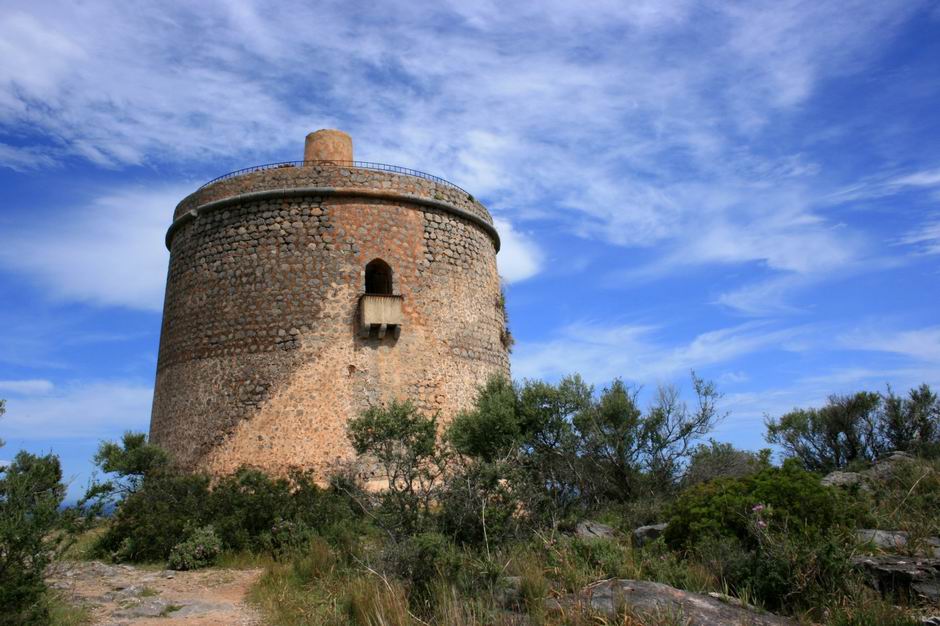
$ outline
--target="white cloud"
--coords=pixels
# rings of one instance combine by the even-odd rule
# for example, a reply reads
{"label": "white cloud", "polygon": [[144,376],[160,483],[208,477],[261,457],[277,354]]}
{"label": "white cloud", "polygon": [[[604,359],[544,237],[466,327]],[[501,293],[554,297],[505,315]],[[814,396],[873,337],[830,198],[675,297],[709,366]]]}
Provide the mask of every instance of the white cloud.
{"label": "white cloud", "polygon": [[53,297],[102,305],[157,311],[161,310],[168,257],[163,239],[176,204],[185,194],[184,187],[166,187],[157,189],[127,188],[97,199],[83,206],[71,207],[67,214],[48,219],[36,211],[20,211],[26,222],[6,228],[0,235],[0,265],[30,276]]}
{"label": "white cloud", "polygon": [[640,382],[670,378],[681,372],[731,360],[757,351],[790,348],[789,342],[803,333],[802,329],[773,329],[761,324],[749,323],[699,334],[686,344],[668,345],[657,337],[658,327],[647,325],[602,326],[597,324],[579,323],[561,328],[555,339],[543,342],[521,342],[514,350],[512,361],[513,376],[519,378],[553,378],[571,373],[580,373],[591,382],[606,382],[617,376]]}
{"label": "white cloud", "polygon": [[152,400],[152,387],[129,382],[96,381],[85,383],[75,383],[45,396],[10,398],[7,403],[7,413],[0,422],[0,435],[5,439],[39,440],[81,438],[97,438],[129,430],[146,430],[148,426]]}
{"label": "white cloud", "polygon": [[[279,3],[277,10],[246,0],[238,2],[165,2],[145,8],[117,2],[8,3],[0,14],[0,131],[31,127],[43,140],[16,150],[8,160],[21,168],[76,155],[106,166],[189,162],[218,163],[220,171],[267,160],[299,157],[304,133],[315,128],[341,126],[353,134],[360,158],[403,164],[453,178],[513,223],[507,242],[529,219],[550,220],[585,236],[658,251],[655,272],[677,272],[691,265],[760,263],[776,271],[820,275],[859,260],[865,243],[818,212],[818,166],[800,155],[760,150],[752,139],[777,116],[799,108],[825,77],[859,71],[919,3],[902,1],[805,4],[797,0],[701,6],[687,0],[545,4],[453,2],[441,7],[393,1],[367,16],[344,3]],[[136,294],[101,294],[85,285],[62,295],[154,308],[153,285]],[[500,262],[508,278],[520,280],[538,270],[532,241]]]}
{"label": "white cloud", "polygon": [[857,350],[871,350],[892,353],[927,363],[940,364],[940,326],[935,326],[909,330],[892,330],[883,328],[868,330],[861,330],[845,334],[841,339],[841,343],[846,347]]}
{"label": "white cloud", "polygon": [[930,255],[935,254],[940,254],[940,218],[925,222],[918,227],[909,231],[897,240],[897,244],[912,246],[916,248],[918,253]]}
{"label": "white cloud", "polygon": [[51,156],[36,148],[29,147],[23,148],[0,143],[0,167],[7,167],[14,170],[21,171],[26,171],[43,167],[50,167],[55,165],[56,161]]}
{"label": "white cloud", "polygon": [[533,239],[525,234],[515,230],[509,221],[502,219],[494,219],[495,224],[500,236],[501,248],[497,256],[497,263],[501,277],[508,283],[518,282],[534,276],[541,268],[543,253]]}
{"label": "white cloud", "polygon": [[40,395],[48,393],[52,391],[54,387],[53,383],[44,379],[30,379],[28,380],[0,380],[0,392],[5,392],[23,395]]}
{"label": "white cloud", "polygon": [[940,186],[940,168],[932,170],[926,170],[914,172],[894,179],[890,182],[896,185],[903,186],[926,187]]}
{"label": "white cloud", "polygon": [[806,281],[798,275],[789,274],[754,283],[749,284],[721,294],[716,298],[716,303],[726,306],[740,313],[751,316],[767,316],[796,313],[800,310],[791,305],[788,300],[793,291],[804,286]]}

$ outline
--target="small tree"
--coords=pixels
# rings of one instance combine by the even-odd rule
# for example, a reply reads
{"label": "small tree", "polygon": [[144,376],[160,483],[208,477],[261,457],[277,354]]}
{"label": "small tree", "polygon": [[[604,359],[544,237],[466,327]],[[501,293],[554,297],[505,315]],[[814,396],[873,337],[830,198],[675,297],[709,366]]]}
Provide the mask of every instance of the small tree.
{"label": "small tree", "polygon": [[644,414],[637,406],[637,389],[631,389],[618,379],[602,392],[598,400],[575,417],[575,424],[581,437],[584,458],[592,467],[592,489],[600,498],[623,501],[634,497],[640,480],[651,481],[657,490],[671,487],[694,443],[709,432],[721,418],[717,411],[717,402],[720,397],[713,384],[696,377],[693,372],[692,377],[698,405],[692,410],[681,399],[675,386],[661,387],[651,408]]}
{"label": "small tree", "polygon": [[827,405],[819,409],[796,409],[782,416],[779,420],[767,419],[765,423],[767,430],[766,438],[769,443],[780,445],[787,456],[798,458],[806,469],[813,471],[829,471],[858,462],[871,462],[876,458],[881,448],[878,432],[878,411],[882,401],[878,393],[860,392],[853,395],[833,395],[829,397]]}
{"label": "small tree", "polygon": [[97,550],[118,561],[154,561],[166,559],[173,547],[187,536],[191,528],[204,523],[209,497],[209,478],[203,475],[180,472],[173,467],[166,452],[148,442],[145,434],[126,432],[120,443],[102,442],[94,458],[95,464],[109,476],[108,480],[92,484],[81,502],[92,510],[99,509],[106,505],[117,506],[105,532],[97,541]]}
{"label": "small tree", "polygon": [[853,465],[870,463],[891,450],[901,450],[923,455],[940,453],[940,401],[926,384],[915,389],[911,390],[906,398],[895,395],[889,387],[886,394],[860,392],[850,395],[831,395],[826,405],[820,408],[796,409],[776,419],[766,419],[766,441],[782,446],[785,456],[798,458],[806,469],[824,472]]}
{"label": "small tree", "polygon": [[883,397],[884,413],[879,425],[879,434],[883,439],[887,447],[893,450],[903,450],[926,456],[936,456],[940,451],[940,400],[927,384],[922,384],[918,388],[910,390],[907,397],[896,396],[889,386],[887,392]]}
{"label": "small tree", "polygon": [[448,438],[458,452],[469,457],[492,463],[514,452],[521,442],[523,433],[519,412],[518,390],[509,379],[500,376],[494,376],[480,389],[473,410],[461,412],[452,422],[447,433]]}
{"label": "small tree", "polygon": [[41,624],[47,621],[47,609],[42,597],[46,589],[43,578],[45,568],[63,543],[64,534],[56,531],[61,518],[59,509],[65,494],[59,459],[54,455],[37,456],[21,450],[10,464],[0,470],[0,624]]}
{"label": "small tree", "polygon": [[708,443],[696,446],[691,452],[689,463],[683,472],[682,483],[685,487],[708,482],[722,478],[740,478],[752,475],[765,468],[770,466],[771,449],[764,449],[757,453],[746,450],[737,449],[732,444],[719,442],[710,439]]}
{"label": "small tree", "polygon": [[94,484],[85,497],[85,501],[96,500],[111,504],[141,490],[146,477],[166,472],[170,467],[169,456],[164,450],[148,442],[146,434],[127,431],[123,434],[121,443],[102,441],[93,459],[94,463],[104,472],[112,476],[108,481]]}
{"label": "small tree", "polygon": [[410,401],[402,402],[394,401],[384,407],[371,407],[347,424],[347,434],[357,454],[370,456],[381,468],[387,481],[387,490],[382,497],[382,509],[385,514],[387,530],[398,536],[418,531],[426,518],[443,470],[444,459],[437,445],[437,418],[422,415]]}

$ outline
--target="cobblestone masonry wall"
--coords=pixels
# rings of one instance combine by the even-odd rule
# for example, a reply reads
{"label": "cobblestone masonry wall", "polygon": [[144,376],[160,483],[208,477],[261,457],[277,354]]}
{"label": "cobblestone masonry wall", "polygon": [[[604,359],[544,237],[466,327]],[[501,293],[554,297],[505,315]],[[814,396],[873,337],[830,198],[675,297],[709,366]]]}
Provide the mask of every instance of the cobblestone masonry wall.
{"label": "cobblestone masonry wall", "polygon": [[[461,191],[410,176],[348,168],[308,167],[256,172],[215,183],[184,199],[176,211],[177,223],[167,238],[171,253],[151,427],[151,440],[173,452],[182,465],[224,475],[246,464],[281,474],[293,467],[313,469],[323,478],[337,462],[353,457],[345,433],[345,422],[368,406],[394,398],[415,400],[424,411],[439,412],[444,421],[472,403],[478,385],[495,372],[508,375],[508,354],[501,341],[504,322],[495,258],[496,240],[478,221],[492,222],[485,209]],[[359,338],[356,325],[358,301],[364,290],[364,267],[376,257],[392,266],[394,293],[403,296],[401,337]],[[298,188],[345,188],[345,194],[297,195]],[[292,189],[294,192],[253,199],[253,192]],[[435,205],[442,203],[477,217],[473,221]],[[412,200],[416,197],[435,201],[430,206]],[[179,220],[195,208],[197,216]]]}

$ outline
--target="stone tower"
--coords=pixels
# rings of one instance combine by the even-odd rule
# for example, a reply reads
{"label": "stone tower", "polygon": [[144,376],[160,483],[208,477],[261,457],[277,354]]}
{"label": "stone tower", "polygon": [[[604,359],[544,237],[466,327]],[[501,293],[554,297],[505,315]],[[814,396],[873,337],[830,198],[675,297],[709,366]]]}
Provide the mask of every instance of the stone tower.
{"label": "stone tower", "polygon": [[280,475],[295,467],[314,470],[320,477],[354,454],[344,434],[346,421],[369,406],[393,399],[411,399],[425,412],[439,414],[444,421],[472,403],[478,386],[493,374],[509,375],[505,320],[496,263],[499,239],[488,211],[467,192],[437,177],[399,167],[353,161],[351,137],[337,130],[320,130],[307,136],[303,162],[275,164],[233,172],[201,187],[178,204],[165,240],[170,256],[150,434],[152,441],[173,453],[182,466],[221,475],[247,464]]}

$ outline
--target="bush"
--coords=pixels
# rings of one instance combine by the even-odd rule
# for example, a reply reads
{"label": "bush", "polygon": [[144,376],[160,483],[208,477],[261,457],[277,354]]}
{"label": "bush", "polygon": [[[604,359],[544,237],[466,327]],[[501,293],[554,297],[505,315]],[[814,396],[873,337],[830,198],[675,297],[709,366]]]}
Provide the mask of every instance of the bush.
{"label": "bush", "polygon": [[221,552],[222,545],[212,526],[205,526],[194,530],[187,539],[173,547],[168,558],[168,568],[174,570],[194,570],[213,565]]}
{"label": "bush", "polygon": [[769,609],[795,611],[824,604],[828,596],[848,593],[853,580],[849,558],[852,544],[852,533],[861,513],[856,504],[838,491],[821,486],[818,476],[802,469],[795,460],[789,460],[780,468],[767,468],[750,477],[718,480],[692,488],[682,494],[672,508],[670,520],[664,535],[667,544],[699,559],[739,595],[750,595]]}
{"label": "bush", "polygon": [[831,599],[843,597],[851,592],[855,581],[850,560],[852,543],[849,535],[832,529],[808,536],[790,532],[788,526],[769,522],[755,515],[751,521],[751,539],[755,545],[737,538],[714,536],[701,540],[694,550],[695,556],[739,597],[748,598],[774,611],[784,610],[794,612],[825,606]]}
{"label": "bush", "polygon": [[769,467],[752,476],[738,479],[722,479],[696,486],[683,492],[671,508],[669,522],[664,534],[667,544],[676,549],[688,549],[707,537],[728,536],[753,543],[749,526],[754,506],[771,507],[775,521],[788,524],[789,532],[805,536],[842,526],[853,525],[862,515],[858,505],[839,492],[821,485],[819,476],[801,469],[796,461],[788,460],[781,468]]}
{"label": "bush", "polygon": [[46,590],[43,577],[45,568],[60,545],[61,534],[54,533],[61,519],[59,508],[65,493],[59,459],[53,455],[37,456],[21,450],[15,457],[12,463],[0,469],[0,624],[38,624],[46,622],[48,614],[47,603],[42,600]]}
{"label": "bush", "polygon": [[97,545],[96,551],[117,561],[165,561],[181,537],[185,537],[189,528],[201,526],[208,523],[206,505],[209,498],[209,479],[203,475],[168,472],[161,472],[144,477],[139,488],[122,499]]}
{"label": "bush", "polygon": [[343,525],[348,529],[361,514],[350,494],[358,488],[347,481],[335,479],[330,489],[323,489],[316,485],[308,474],[296,473],[287,478],[272,478],[255,469],[243,468],[223,478],[211,490],[208,476],[180,471],[172,466],[166,453],[147,442],[143,434],[125,433],[121,443],[103,443],[95,458],[96,463],[112,476],[108,481],[94,485],[86,496],[87,501],[116,502],[116,511],[96,546],[96,553],[121,561],[164,561],[189,529],[211,525],[223,548],[233,550],[267,551],[279,556],[305,546],[314,534]]}
{"label": "bush", "polygon": [[520,504],[508,481],[504,479],[513,471],[503,462],[481,462],[460,463],[447,478],[438,500],[439,513],[437,521],[442,532],[460,544],[488,549],[520,536],[525,528],[528,520],[520,511]]}
{"label": "bush", "polygon": [[913,459],[908,461],[894,462],[872,475],[866,483],[868,489],[858,493],[859,497],[866,499],[873,518],[872,528],[894,529],[907,531],[909,535],[908,549],[914,550],[924,547],[920,543],[926,538],[940,534],[940,480],[940,460]]}
{"label": "bush", "polygon": [[440,577],[446,580],[454,580],[459,574],[461,567],[461,558],[455,547],[441,534],[430,532],[424,532],[395,543],[389,544],[383,555],[385,570],[403,580],[408,586],[408,595],[413,604],[420,605],[428,600],[434,580]]}
{"label": "bush", "polygon": [[347,424],[347,435],[357,454],[370,456],[381,467],[388,486],[379,497],[380,505],[378,518],[386,530],[399,537],[418,532],[427,524],[431,504],[439,485],[445,460],[437,444],[437,417],[424,415],[410,402],[393,401],[387,407],[371,407]]}
{"label": "bush", "polygon": [[729,443],[721,443],[711,439],[707,444],[701,444],[693,449],[689,463],[683,474],[682,481],[683,486],[690,486],[721,478],[740,478],[755,474],[762,469],[770,466],[770,449],[765,449],[758,453],[737,449]]}
{"label": "bush", "polygon": [[293,519],[291,501],[291,484],[285,479],[272,479],[258,469],[242,468],[235,473],[219,480],[212,490],[208,507],[208,515],[224,545],[232,550],[276,550],[301,538],[296,536],[300,530]]}
{"label": "bush", "polygon": [[291,563],[293,574],[302,585],[310,584],[333,571],[337,564],[335,553],[327,542],[321,538],[315,537],[310,540],[305,550],[296,552]]}

